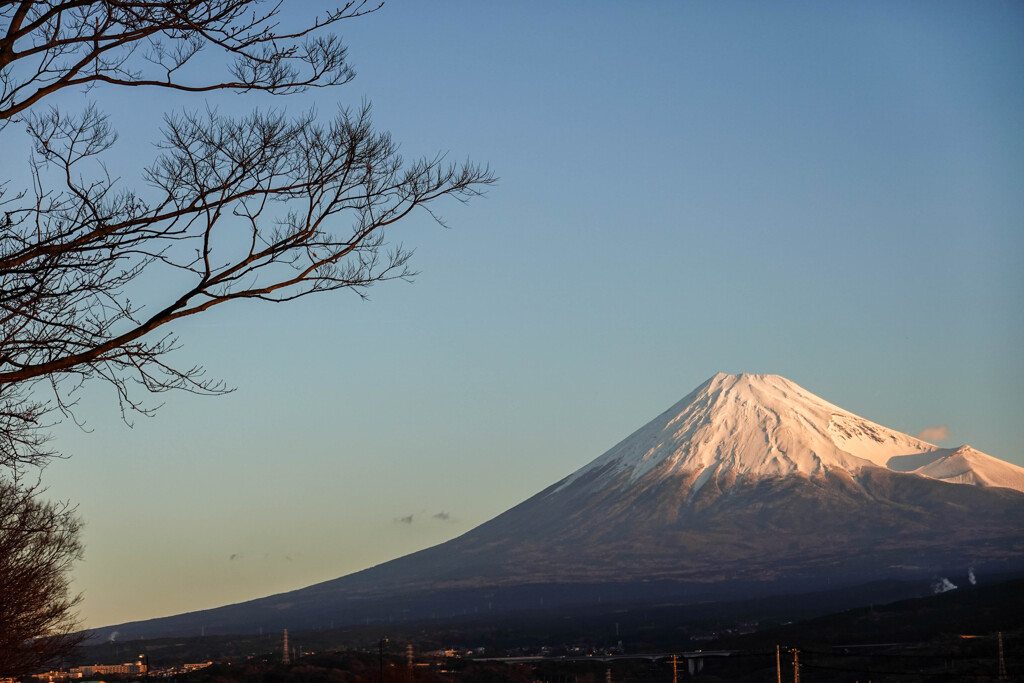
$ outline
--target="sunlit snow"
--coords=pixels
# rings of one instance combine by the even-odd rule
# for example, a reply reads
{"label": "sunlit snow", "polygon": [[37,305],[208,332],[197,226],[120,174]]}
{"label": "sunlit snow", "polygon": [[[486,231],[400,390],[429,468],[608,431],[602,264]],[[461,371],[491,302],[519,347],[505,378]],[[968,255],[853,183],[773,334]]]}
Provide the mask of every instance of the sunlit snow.
{"label": "sunlit snow", "polygon": [[948,450],[872,422],[828,402],[779,375],[730,374],[718,373],[682,400],[590,464],[565,479],[556,490],[563,489],[587,473],[602,469],[602,474],[591,485],[597,487],[627,473],[631,482],[644,478],[659,478],[685,473],[696,475],[690,494],[697,492],[714,474],[729,471],[740,477],[820,476],[828,472],[844,471],[855,477],[865,467],[879,467],[954,483],[1012,488],[1024,492],[1024,469],[964,446]]}

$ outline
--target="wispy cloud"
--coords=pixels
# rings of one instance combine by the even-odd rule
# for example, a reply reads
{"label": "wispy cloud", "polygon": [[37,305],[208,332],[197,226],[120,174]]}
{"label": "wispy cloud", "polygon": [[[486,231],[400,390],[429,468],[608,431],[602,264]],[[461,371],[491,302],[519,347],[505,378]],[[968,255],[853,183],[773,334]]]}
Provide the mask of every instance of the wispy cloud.
{"label": "wispy cloud", "polygon": [[397,524],[411,525],[423,519],[428,519],[428,514],[430,520],[436,520],[442,522],[446,522],[451,521],[451,514],[443,510],[433,514],[429,514],[426,510],[421,510],[417,513],[412,513],[402,516],[393,518],[393,522]]}
{"label": "wispy cloud", "polygon": [[920,431],[915,437],[928,442],[939,442],[948,439],[952,433],[948,426],[944,424],[926,428]]}

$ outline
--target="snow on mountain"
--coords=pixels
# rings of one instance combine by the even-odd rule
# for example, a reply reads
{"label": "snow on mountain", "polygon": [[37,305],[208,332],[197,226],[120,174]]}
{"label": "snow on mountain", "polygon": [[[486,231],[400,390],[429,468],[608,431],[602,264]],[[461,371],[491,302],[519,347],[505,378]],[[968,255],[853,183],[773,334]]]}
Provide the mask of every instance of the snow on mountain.
{"label": "snow on mountain", "polygon": [[827,473],[846,472],[855,477],[864,467],[880,467],[951,482],[1003,487],[1024,491],[1024,469],[966,447],[950,451],[880,425],[831,404],[780,375],[718,374],[596,460],[569,476],[554,490],[562,490],[583,477],[600,473],[591,483],[591,489],[616,484],[622,475],[628,473],[630,483],[686,473],[696,476],[690,491],[695,494],[710,478],[729,471],[738,480],[799,474],[819,478]]}
{"label": "snow on mountain", "polygon": [[1012,488],[1024,492],[1024,468],[1005,462],[974,449],[967,444],[955,449],[939,449],[935,452],[894,458],[886,464],[892,470],[916,474],[948,482],[983,486]]}

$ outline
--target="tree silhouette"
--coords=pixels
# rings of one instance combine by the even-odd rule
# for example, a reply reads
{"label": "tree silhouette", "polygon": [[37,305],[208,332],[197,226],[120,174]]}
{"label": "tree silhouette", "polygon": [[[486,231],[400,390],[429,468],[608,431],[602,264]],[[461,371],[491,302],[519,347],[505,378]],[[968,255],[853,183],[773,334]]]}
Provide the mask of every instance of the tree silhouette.
{"label": "tree silhouette", "polygon": [[30,674],[70,652],[86,635],[77,632],[76,607],[80,598],[70,591],[68,570],[81,553],[79,537],[80,521],[68,504],[39,501],[38,490],[0,481],[0,676],[17,677]]}
{"label": "tree silhouette", "polygon": [[0,466],[14,477],[61,455],[48,446],[47,427],[73,413],[76,388],[98,379],[114,387],[123,417],[152,412],[144,397],[173,389],[215,395],[229,390],[221,382],[207,378],[202,367],[178,367],[168,356],[179,345],[171,324],[241,298],[280,303],[323,292],[351,290],[362,296],[376,282],[409,277],[409,252],[388,242],[387,229],[420,208],[440,222],[432,204],[446,196],[465,202],[495,180],[488,168],[448,162],[443,154],[407,162],[388,133],[373,129],[369,104],[324,119],[312,112],[290,117],[280,111],[255,109],[239,118],[208,108],[165,115],[157,154],[133,186],[121,180],[105,161],[118,139],[108,117],[95,103],[70,112],[52,96],[68,88],[102,94],[112,87],[159,88],[198,94],[222,90],[283,95],[344,84],[354,77],[341,41],[327,31],[337,23],[378,9],[355,1],[290,30],[283,29],[283,2],[265,4],[250,0],[165,1],[126,0],[0,1],[0,140],[24,132],[30,146],[22,185],[0,177]]}

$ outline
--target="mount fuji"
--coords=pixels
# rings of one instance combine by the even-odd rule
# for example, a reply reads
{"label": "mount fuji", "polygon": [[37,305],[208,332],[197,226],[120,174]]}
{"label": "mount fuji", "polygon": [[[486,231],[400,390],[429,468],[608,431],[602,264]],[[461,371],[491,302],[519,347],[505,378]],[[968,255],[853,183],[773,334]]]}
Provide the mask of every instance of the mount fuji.
{"label": "mount fuji", "polygon": [[701,600],[748,597],[849,586],[887,579],[928,581],[954,572],[1024,572],[1024,469],[968,447],[942,448],[861,418],[777,375],[718,374],[600,457],[513,508],[453,540],[344,577],[291,592],[226,607],[100,629],[97,637],[116,630],[126,637],[255,631],[259,628],[309,628],[382,619],[429,618],[476,610],[515,610],[533,606],[639,600]]}

